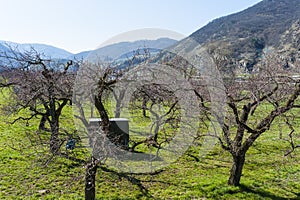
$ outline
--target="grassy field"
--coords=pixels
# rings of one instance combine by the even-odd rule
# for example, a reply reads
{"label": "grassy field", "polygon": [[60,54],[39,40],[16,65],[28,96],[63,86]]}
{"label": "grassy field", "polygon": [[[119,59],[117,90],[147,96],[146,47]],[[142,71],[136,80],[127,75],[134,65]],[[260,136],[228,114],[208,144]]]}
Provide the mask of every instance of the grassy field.
{"label": "grassy field", "polygon": [[[289,147],[288,142],[279,139],[278,127],[275,126],[264,135],[258,139],[254,146],[248,151],[240,187],[233,187],[227,185],[231,163],[231,158],[229,154],[223,151],[217,146],[203,158],[199,157],[200,148],[196,145],[191,147],[188,152],[176,161],[156,174],[140,175],[135,175],[113,172],[109,169],[104,167],[98,171],[97,177],[96,194],[97,199],[231,199],[300,199],[300,159],[299,150],[290,156],[285,158],[284,154]],[[77,162],[73,158],[78,158],[86,160],[89,156],[89,152],[82,147],[68,153],[69,158],[59,157],[53,157],[48,152],[48,144],[39,142],[39,136],[36,132],[39,119],[35,119],[28,124],[24,122],[13,124],[6,123],[16,116],[7,117],[3,112],[0,118],[0,199],[84,199],[84,182],[85,164]],[[62,127],[66,129],[72,129],[71,108],[63,113]],[[1,93],[0,103],[4,104],[5,95]],[[50,136],[39,134],[43,140]]]}

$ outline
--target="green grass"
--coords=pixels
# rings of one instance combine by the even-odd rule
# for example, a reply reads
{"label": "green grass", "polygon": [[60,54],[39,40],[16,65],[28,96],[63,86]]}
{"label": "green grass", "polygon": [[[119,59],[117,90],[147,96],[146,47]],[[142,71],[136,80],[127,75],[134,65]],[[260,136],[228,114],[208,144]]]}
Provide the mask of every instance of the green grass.
{"label": "green grass", "polygon": [[[231,164],[231,157],[218,146],[203,158],[199,157],[200,148],[196,145],[191,147],[187,153],[159,173],[153,174],[135,175],[116,173],[106,169],[99,169],[97,176],[96,195],[97,199],[231,199],[300,199],[300,157],[298,149],[289,157],[283,156],[289,146],[288,142],[279,139],[278,126],[276,125],[256,141],[255,145],[248,151],[240,187],[227,186],[227,181]],[[18,122],[13,125],[6,122],[12,119],[1,114],[0,119],[0,199],[84,199],[84,176],[85,170],[84,165],[62,157],[51,158],[51,154],[48,153],[48,143],[30,142],[29,138],[37,139],[36,132],[39,119],[34,119],[27,127],[25,122]],[[62,127],[69,130],[73,129],[71,108],[67,108],[63,114],[62,119]],[[89,158],[89,151],[82,148],[77,148],[68,156],[84,159]],[[0,100],[1,105],[5,103],[2,93]],[[43,133],[43,138],[48,138],[47,134]],[[290,130],[283,128],[285,132]]]}

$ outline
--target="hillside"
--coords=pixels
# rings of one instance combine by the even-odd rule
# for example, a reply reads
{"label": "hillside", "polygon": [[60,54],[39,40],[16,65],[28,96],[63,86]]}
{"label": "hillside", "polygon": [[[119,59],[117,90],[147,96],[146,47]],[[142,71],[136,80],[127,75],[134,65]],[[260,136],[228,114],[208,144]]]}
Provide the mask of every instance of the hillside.
{"label": "hillside", "polygon": [[74,55],[70,57],[70,59],[75,57],[75,58],[79,59],[86,58],[87,56],[91,57],[96,56],[101,58],[105,60],[113,60],[118,58],[121,56],[132,53],[134,51],[145,48],[158,49],[164,49],[170,46],[175,44],[177,41],[169,38],[158,38],[160,39],[152,40],[140,40],[132,42],[121,42],[105,46],[97,49],[93,51],[88,51],[79,53]]}
{"label": "hillside", "polygon": [[257,4],[243,11],[214,20],[202,28],[196,31],[192,34],[189,37],[196,41],[201,45],[206,46],[213,55],[222,54],[232,59],[231,62],[238,61],[241,65],[245,65],[250,71],[260,57],[262,52],[266,49],[271,48],[280,49],[295,40],[291,38],[293,34],[287,34],[291,28],[295,29],[297,23],[299,23],[300,15],[300,0],[263,0]]}
{"label": "hillside", "polygon": [[11,46],[12,48],[16,48],[21,52],[29,51],[32,48],[36,50],[38,52],[45,55],[47,57],[62,59],[68,58],[68,57],[72,55],[73,54],[63,49],[55,47],[50,45],[33,43],[18,43],[7,41],[0,41],[1,46],[3,46],[7,49],[0,49],[0,51],[8,51],[8,50],[7,46]]}
{"label": "hillside", "polygon": [[7,47],[1,44],[0,45],[0,51],[7,51],[9,49]]}
{"label": "hillside", "polygon": [[11,46],[14,50],[16,47],[18,51],[23,52],[28,51],[32,48],[38,52],[46,56],[55,59],[84,59],[91,54],[96,54],[102,58],[110,60],[117,58],[122,55],[130,53],[135,50],[144,48],[163,49],[172,45],[178,41],[172,39],[166,38],[160,38],[156,40],[140,40],[132,42],[122,42],[105,46],[97,49],[93,51],[84,51],[76,54],[72,54],[72,53],[60,48],[55,47],[50,45],[32,43],[24,44],[7,41],[0,41],[0,52],[8,52],[10,51],[8,47]]}
{"label": "hillside", "polygon": [[200,43],[201,43],[223,39],[237,39],[253,37],[263,37],[267,45],[277,45],[281,34],[291,26],[293,22],[300,18],[300,0],[263,0],[263,1],[243,11],[227,16],[216,19],[207,25],[193,33],[191,36],[195,39]]}

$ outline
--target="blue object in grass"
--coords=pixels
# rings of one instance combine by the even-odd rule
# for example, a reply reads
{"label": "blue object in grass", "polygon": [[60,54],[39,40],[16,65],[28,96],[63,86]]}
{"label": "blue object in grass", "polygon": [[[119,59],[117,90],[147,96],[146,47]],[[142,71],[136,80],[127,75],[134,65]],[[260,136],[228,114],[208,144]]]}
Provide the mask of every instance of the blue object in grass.
{"label": "blue object in grass", "polygon": [[69,142],[66,143],[66,150],[73,150],[75,147],[75,143],[76,143],[75,139],[71,139],[67,141]]}

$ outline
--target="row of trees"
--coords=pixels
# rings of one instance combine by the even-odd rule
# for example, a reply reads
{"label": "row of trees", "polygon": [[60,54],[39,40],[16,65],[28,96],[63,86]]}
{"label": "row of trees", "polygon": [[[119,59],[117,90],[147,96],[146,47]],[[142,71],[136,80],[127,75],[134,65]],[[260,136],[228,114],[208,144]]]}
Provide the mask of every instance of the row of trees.
{"label": "row of trees", "polygon": [[[276,118],[285,123],[290,129],[288,136],[292,149],[288,154],[298,147],[293,122],[300,104],[298,104],[298,98],[300,94],[300,80],[296,77],[299,73],[296,68],[284,68],[282,63],[274,56],[267,56],[256,66],[256,70],[249,74],[231,74],[231,76],[225,76],[220,80],[224,85],[223,92],[225,96],[226,113],[220,118],[215,109],[211,108],[211,97],[205,84],[201,79],[201,73],[181,57],[172,56],[168,59],[163,60],[163,63],[180,72],[192,86],[200,112],[199,121],[209,127],[209,119],[213,116],[218,116],[218,121],[221,131],[213,134],[198,133],[198,137],[209,136],[217,138],[222,148],[232,156],[232,164],[228,184],[238,186],[240,182],[247,152],[258,138],[273,126]],[[24,53],[16,52],[11,47],[11,53],[0,53],[1,59],[6,61],[1,64],[1,88],[9,88],[12,99],[10,105],[3,108],[12,113],[28,110],[26,116],[20,116],[13,121],[23,120],[28,121],[38,116],[40,120],[39,129],[50,132],[49,150],[56,155],[60,153],[60,149],[65,140],[60,137],[60,119],[63,109],[69,104],[74,104],[79,114],[75,116],[82,123],[85,128],[89,128],[88,116],[84,112],[85,107],[82,101],[87,99],[92,103],[102,120],[101,134],[109,135],[110,125],[107,105],[104,101],[112,94],[116,100],[115,111],[115,116],[120,118],[122,110],[122,101],[128,91],[124,88],[118,91],[114,90],[115,85],[123,78],[128,69],[121,69],[117,67],[100,63],[82,63],[49,59],[33,50]],[[140,141],[132,141],[130,148],[133,152],[138,145],[149,145],[159,150],[174,137],[174,133],[162,135],[162,126],[166,125],[174,130],[178,129],[181,115],[184,111],[178,103],[179,97],[165,85],[159,84],[143,84],[135,91],[131,100],[130,108],[134,110],[141,110],[141,117],[154,119],[151,131],[151,135]],[[101,159],[92,157],[86,168],[86,199],[95,199],[95,178],[98,167],[105,155]],[[73,96],[73,86],[80,80],[76,80],[77,73],[84,73],[90,70],[79,71],[75,70],[79,64],[86,69],[91,66],[92,74],[79,75],[88,79],[81,81],[82,92]],[[218,64],[226,61],[213,58],[215,70],[218,70]],[[90,138],[89,142],[91,146],[103,147],[103,145],[95,144],[94,138]],[[82,95],[88,87],[92,91],[89,96]],[[142,59],[141,65],[151,62],[147,59]],[[161,106],[163,112],[157,110],[155,105]],[[101,152],[110,152],[106,150],[101,149]]]}

